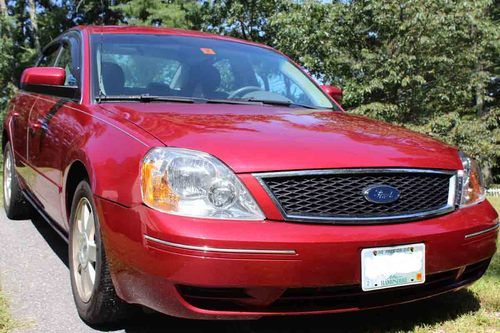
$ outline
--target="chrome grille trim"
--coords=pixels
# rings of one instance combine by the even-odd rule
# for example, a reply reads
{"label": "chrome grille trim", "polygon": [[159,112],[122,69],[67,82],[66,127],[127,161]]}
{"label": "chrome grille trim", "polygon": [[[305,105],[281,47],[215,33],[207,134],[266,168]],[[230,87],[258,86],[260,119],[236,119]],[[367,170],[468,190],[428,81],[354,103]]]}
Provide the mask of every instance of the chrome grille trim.
{"label": "chrome grille trim", "polygon": [[[258,181],[275,204],[281,213],[285,221],[294,222],[307,222],[318,223],[341,224],[372,224],[393,223],[419,220],[437,216],[452,212],[456,209],[456,205],[459,183],[457,170],[425,169],[399,168],[354,168],[352,169],[327,169],[292,171],[272,172],[254,173],[252,174]],[[272,178],[298,176],[323,175],[340,174],[369,174],[371,173],[379,174],[384,173],[418,173],[441,174],[450,175],[450,180],[447,204],[439,209],[430,210],[405,214],[375,217],[344,217],[334,216],[324,217],[310,216],[287,214],[279,201],[274,194],[265,183],[265,178]]]}

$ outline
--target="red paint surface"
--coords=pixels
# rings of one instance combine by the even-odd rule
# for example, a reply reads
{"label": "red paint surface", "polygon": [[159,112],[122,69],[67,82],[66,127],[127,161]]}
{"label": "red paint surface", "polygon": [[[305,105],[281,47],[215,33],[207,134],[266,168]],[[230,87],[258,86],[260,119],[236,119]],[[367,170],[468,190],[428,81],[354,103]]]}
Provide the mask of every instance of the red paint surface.
{"label": "red paint surface", "polygon": [[202,150],[219,158],[230,166],[235,172],[246,172],[333,168],[378,167],[404,167],[450,169],[461,169],[461,164],[456,149],[430,138],[402,128],[366,118],[336,111],[325,111],[284,108],[272,106],[216,105],[212,104],[198,105],[166,103],[136,104],[124,103],[102,104],[103,108],[136,124],[167,145]]}
{"label": "red paint surface", "polygon": [[[345,226],[286,223],[278,210],[251,172],[335,168],[400,167],[458,170],[462,167],[455,148],[408,130],[344,112],[307,110],[271,106],[156,103],[93,103],[90,98],[89,33],[138,33],[171,34],[247,42],[203,33],[171,29],[120,27],[80,27],[83,39],[83,76],[81,101],[70,101],[47,95],[21,92],[11,101],[4,128],[14,150],[17,170],[22,184],[36,196],[47,212],[63,229],[68,230],[67,192],[68,172],[75,163],[81,163],[88,172],[92,189],[95,195],[114,282],[120,296],[130,302],[143,304],[169,314],[195,318],[252,318],[267,314],[259,311],[234,313],[208,311],[192,307],[181,298],[174,286],[179,283],[205,286],[250,288],[324,286],[360,283],[360,252],[362,248],[424,242],[427,250],[427,273],[433,273],[460,267],[492,256],[495,252],[497,231],[467,241],[464,235],[491,227],[497,220],[497,214],[487,202],[432,219],[407,223],[365,226]],[[149,150],[160,145],[196,149],[213,154],[235,171],[253,195],[267,218],[261,222],[249,222],[185,218],[156,212],[142,204],[139,172],[142,159]],[[169,241],[191,245],[230,248],[275,249],[294,249],[297,255],[259,255],[213,254],[172,248],[145,242],[144,234]],[[35,70],[27,70],[21,82],[33,82]],[[54,74],[54,82],[60,83],[60,70],[46,69]]]}
{"label": "red paint surface", "polygon": [[343,95],[343,91],[339,87],[328,85],[322,85],[321,87],[325,93],[326,93],[335,100],[340,103]]}
{"label": "red paint surface", "polygon": [[42,85],[63,85],[65,80],[65,69],[58,67],[32,67],[24,70],[21,77],[21,84]]}

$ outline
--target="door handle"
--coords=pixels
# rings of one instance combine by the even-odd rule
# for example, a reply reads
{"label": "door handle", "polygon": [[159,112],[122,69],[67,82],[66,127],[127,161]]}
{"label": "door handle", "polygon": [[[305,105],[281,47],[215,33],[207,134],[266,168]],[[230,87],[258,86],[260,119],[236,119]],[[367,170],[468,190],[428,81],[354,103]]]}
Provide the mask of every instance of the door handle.
{"label": "door handle", "polygon": [[10,121],[13,126],[17,125],[16,124],[16,120],[20,115],[20,113],[18,112],[13,112],[11,116],[11,117]]}
{"label": "door handle", "polygon": [[33,122],[29,122],[29,128],[31,135],[34,135],[37,130],[47,130],[47,124],[41,119],[36,120],[38,121]]}

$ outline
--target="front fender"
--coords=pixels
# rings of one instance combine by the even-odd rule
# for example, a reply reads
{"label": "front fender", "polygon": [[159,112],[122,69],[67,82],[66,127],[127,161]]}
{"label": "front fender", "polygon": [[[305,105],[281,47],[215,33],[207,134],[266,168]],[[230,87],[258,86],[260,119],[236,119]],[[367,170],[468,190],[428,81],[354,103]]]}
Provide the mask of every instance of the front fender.
{"label": "front fender", "polygon": [[126,126],[114,119],[106,118],[97,114],[83,113],[75,117],[75,123],[72,127],[72,132],[81,133],[72,140],[64,160],[63,193],[66,193],[69,172],[72,165],[78,161],[84,165],[89,176],[90,185],[94,194],[102,198],[130,207],[141,203],[142,199],[140,187],[140,168],[143,157],[152,147],[163,145],[159,141],[140,129]]}

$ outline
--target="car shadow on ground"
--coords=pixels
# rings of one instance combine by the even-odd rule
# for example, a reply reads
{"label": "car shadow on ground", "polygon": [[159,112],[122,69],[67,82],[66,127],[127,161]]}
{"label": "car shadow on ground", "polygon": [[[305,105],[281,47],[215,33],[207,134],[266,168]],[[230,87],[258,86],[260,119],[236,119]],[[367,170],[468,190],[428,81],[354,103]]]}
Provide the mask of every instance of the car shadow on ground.
{"label": "car shadow on ground", "polygon": [[464,314],[476,312],[480,309],[480,302],[470,290],[462,290],[455,293],[439,296],[431,299],[398,306],[360,312],[317,316],[276,317],[272,318],[265,318],[255,321],[194,321],[172,318],[158,314],[154,315],[143,315],[134,322],[122,328],[128,333],[167,332],[175,333],[188,332],[209,332],[268,333],[299,333],[364,332],[396,332],[412,330],[417,326],[430,325],[454,319]]}
{"label": "car shadow on ground", "polygon": [[[157,313],[142,313],[129,322],[119,327],[115,327],[111,330],[124,330],[129,333],[166,332],[174,333],[215,332],[262,333],[292,333],[355,332],[392,332],[412,330],[417,326],[426,325],[431,325],[454,319],[464,314],[477,312],[480,308],[479,300],[473,292],[465,289],[460,291],[413,303],[379,309],[350,313],[316,316],[277,317],[265,318],[255,321],[197,321],[173,318]],[[68,267],[67,243],[40,217],[36,217],[31,220],[35,227],[62,262]],[[100,329],[105,332],[111,329]]]}
{"label": "car shadow on ground", "polygon": [[69,268],[68,253],[68,249],[67,244],[55,230],[39,215],[36,212],[35,215],[31,220],[32,223],[37,230],[47,243],[52,250],[64,264],[65,266]]}

